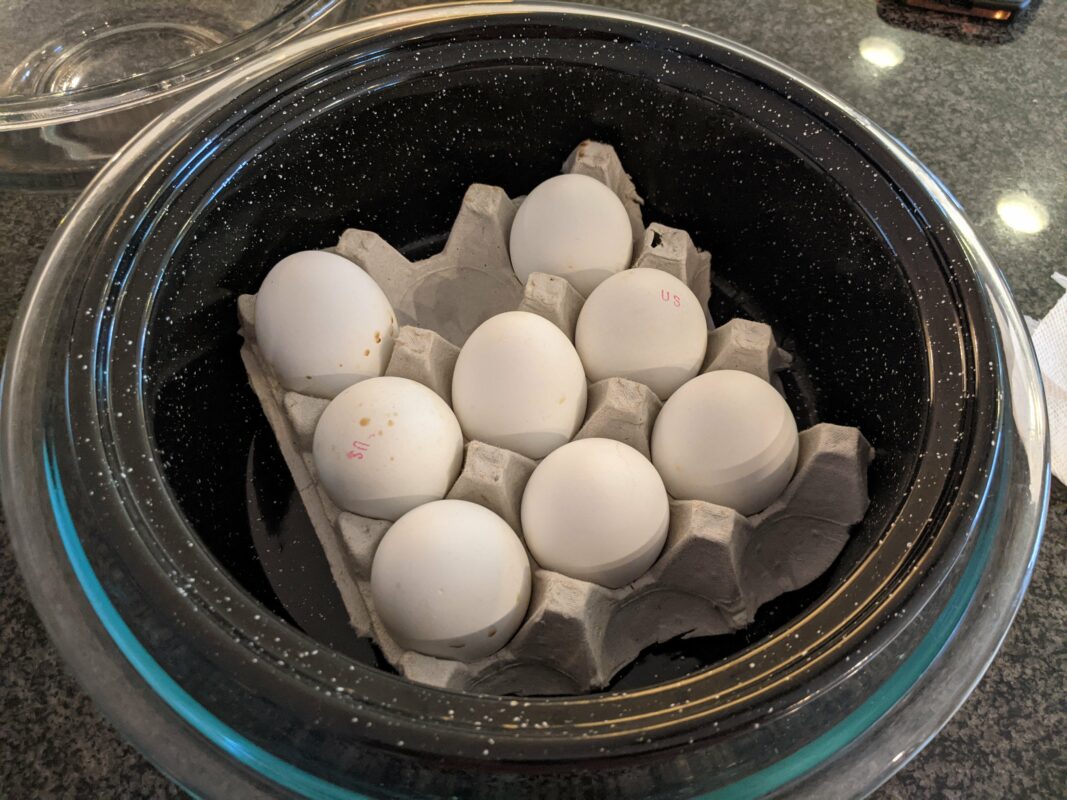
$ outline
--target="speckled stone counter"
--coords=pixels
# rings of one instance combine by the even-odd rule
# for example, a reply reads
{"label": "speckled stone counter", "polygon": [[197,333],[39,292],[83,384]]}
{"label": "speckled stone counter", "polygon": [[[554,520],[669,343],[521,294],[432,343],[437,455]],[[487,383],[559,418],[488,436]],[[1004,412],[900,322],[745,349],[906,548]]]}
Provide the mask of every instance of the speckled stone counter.
{"label": "speckled stone counter", "polygon": [[[610,4],[681,21],[730,37],[788,63],[854,105],[907,144],[955,193],[1009,280],[1023,313],[1040,318],[1059,296],[1048,274],[1067,269],[1067,2],[1044,0],[1020,25],[983,41],[968,34],[961,20],[937,14],[903,14],[887,0],[655,0],[612,0]],[[1067,798],[1067,757],[1062,735],[1067,726],[1067,488],[1054,481],[1046,538],[1028,595],[1001,652],[980,686],[939,736],[875,795],[882,800],[910,798]],[[28,602],[5,534],[0,539],[0,794],[5,797],[172,797],[181,793],[112,731],[65,671]],[[74,195],[0,194],[0,334],[5,345],[12,318],[36,258]],[[1049,226],[1039,233],[1021,233],[1006,225],[997,212],[998,202],[1011,193],[1024,193],[1047,209]],[[358,13],[371,13],[414,3],[355,3]]]}

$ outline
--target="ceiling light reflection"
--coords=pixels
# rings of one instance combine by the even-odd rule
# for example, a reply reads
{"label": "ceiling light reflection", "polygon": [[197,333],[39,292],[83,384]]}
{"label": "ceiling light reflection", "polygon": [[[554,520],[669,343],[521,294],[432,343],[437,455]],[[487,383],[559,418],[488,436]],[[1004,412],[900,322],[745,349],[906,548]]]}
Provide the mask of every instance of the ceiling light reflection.
{"label": "ceiling light reflection", "polygon": [[890,69],[900,64],[904,59],[904,51],[896,42],[879,36],[870,36],[861,40],[859,44],[860,55],[868,62],[882,69]]}
{"label": "ceiling light reflection", "polygon": [[1019,192],[1004,194],[997,202],[997,212],[1004,223],[1014,230],[1028,234],[1035,234],[1043,230],[1049,225],[1049,213],[1042,204],[1025,193]]}

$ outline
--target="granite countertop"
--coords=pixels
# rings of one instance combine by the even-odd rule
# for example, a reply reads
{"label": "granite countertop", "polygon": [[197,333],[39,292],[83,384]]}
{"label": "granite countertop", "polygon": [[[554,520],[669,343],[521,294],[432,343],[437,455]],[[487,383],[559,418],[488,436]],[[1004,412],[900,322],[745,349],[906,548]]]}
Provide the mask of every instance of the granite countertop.
{"label": "granite countertop", "polygon": [[[907,144],[955,193],[1010,282],[1023,313],[1043,317],[1060,294],[1048,275],[1067,266],[1067,2],[1033,0],[1027,18],[991,37],[975,36],[963,19],[935,13],[905,13],[891,0],[653,0],[611,0],[610,4],[688,23],[739,41],[793,66],[859,109]],[[1067,488],[1054,481],[1046,538],[1026,600],[999,656],[973,695],[934,741],[875,795],[879,798],[1061,798],[1067,796],[1067,758],[1062,737],[1067,725],[1067,547]],[[0,792],[5,797],[171,797],[180,792],[112,731],[64,669],[27,598],[6,535],[0,537]],[[3,343],[36,258],[75,195],[0,193],[0,333]],[[1018,232],[1001,219],[997,203],[1020,192],[1047,210],[1048,226],[1038,233]],[[372,13],[415,3],[356,2],[359,13]]]}

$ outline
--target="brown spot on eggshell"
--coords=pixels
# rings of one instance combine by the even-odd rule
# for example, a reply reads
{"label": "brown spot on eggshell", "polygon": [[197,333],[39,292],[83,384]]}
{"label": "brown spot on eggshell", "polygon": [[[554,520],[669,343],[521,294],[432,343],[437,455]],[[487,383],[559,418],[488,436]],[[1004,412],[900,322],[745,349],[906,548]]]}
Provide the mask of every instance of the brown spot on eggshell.
{"label": "brown spot on eggshell", "polygon": [[390,419],[387,421],[387,425],[390,427],[394,426],[394,423],[392,419]]}
{"label": "brown spot on eggshell", "polygon": [[565,403],[566,399],[566,395],[561,395],[557,402],[557,403],[561,405]]}
{"label": "brown spot on eggshell", "polygon": [[362,426],[366,426],[370,423],[370,419],[366,417],[364,417],[360,419],[359,424]]}
{"label": "brown spot on eggshell", "polygon": [[363,351],[363,354],[365,357],[370,355],[370,349],[368,348]]}
{"label": "brown spot on eggshell", "polygon": [[382,340],[382,339],[381,335],[379,331],[375,331],[374,336],[375,343],[380,344]]}

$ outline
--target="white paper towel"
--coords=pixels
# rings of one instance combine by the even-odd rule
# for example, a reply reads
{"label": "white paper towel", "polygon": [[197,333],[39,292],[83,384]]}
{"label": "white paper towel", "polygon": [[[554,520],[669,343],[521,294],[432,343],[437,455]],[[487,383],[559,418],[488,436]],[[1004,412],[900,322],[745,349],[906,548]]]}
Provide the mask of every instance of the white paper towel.
{"label": "white paper towel", "polygon": [[[1044,318],[1031,329],[1032,337],[1043,378],[1049,416],[1052,457],[1051,470],[1060,481],[1067,483],[1067,294],[1065,294]],[[1052,278],[1067,291],[1067,277],[1057,273]]]}

